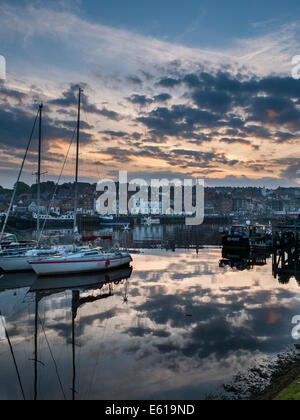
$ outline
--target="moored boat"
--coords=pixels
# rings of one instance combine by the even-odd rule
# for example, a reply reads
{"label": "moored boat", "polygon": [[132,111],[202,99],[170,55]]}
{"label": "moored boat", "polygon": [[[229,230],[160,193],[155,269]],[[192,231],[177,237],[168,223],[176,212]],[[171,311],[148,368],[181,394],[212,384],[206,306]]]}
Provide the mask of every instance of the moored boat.
{"label": "moored boat", "polygon": [[249,231],[248,226],[244,225],[233,225],[230,230],[225,233],[222,240],[222,246],[226,248],[232,248],[232,247],[236,248],[236,247],[250,250],[250,248]]}
{"label": "moored boat", "polygon": [[247,222],[246,224],[239,224],[233,225],[229,231],[227,231],[222,240],[222,246],[226,248],[230,248],[253,249],[260,249],[265,250],[269,249],[272,245],[272,233],[267,226],[263,225],[255,224],[251,224],[251,222]]}
{"label": "moored boat", "polygon": [[32,270],[32,266],[29,264],[29,260],[33,261],[38,260],[43,257],[47,257],[55,255],[62,255],[69,251],[68,246],[59,246],[47,249],[31,249],[18,252],[17,251],[15,255],[9,252],[5,253],[1,253],[0,260],[0,270],[1,270],[7,273],[10,272],[23,272]]}
{"label": "moored boat", "polygon": [[63,215],[59,216],[45,215],[39,215],[39,216],[35,213],[33,213],[32,216],[16,216],[16,225],[18,229],[35,228],[37,223],[37,218],[40,218],[41,223],[45,223],[45,228],[69,228],[73,226],[74,220],[74,215]]}
{"label": "moored boat", "polygon": [[97,248],[76,252],[75,238],[78,234],[77,219],[78,197],[79,154],[80,134],[80,121],[81,97],[83,90],[79,87],[78,104],[77,133],[76,152],[75,179],[74,209],[73,218],[73,250],[74,251],[62,256],[61,255],[48,258],[40,258],[36,260],[29,261],[29,263],[38,276],[46,276],[77,273],[85,273],[113,269],[127,265],[133,260],[128,252],[115,252],[105,253],[99,248]]}
{"label": "moored boat", "polygon": [[80,273],[101,271],[113,269],[124,266],[129,265],[132,260],[132,258],[128,252],[117,252],[105,253],[100,249],[90,249],[92,250],[72,253],[62,256],[56,256],[49,258],[40,258],[36,260],[29,261],[29,263],[37,275],[42,276],[65,274]]}
{"label": "moored boat", "polygon": [[[42,127],[42,115],[43,105],[41,104],[35,121],[33,127],[27,148],[23,160],[11,199],[10,203],[2,229],[0,236],[0,245],[1,250],[0,255],[0,269],[5,272],[15,272],[32,270],[31,265],[27,263],[29,259],[33,260],[42,257],[68,252],[70,250],[63,247],[61,249],[55,248],[40,249],[41,227],[41,221],[44,220],[44,224],[47,220],[47,216],[42,216],[40,213],[40,205],[41,199],[40,188],[41,166]],[[38,242],[28,241],[18,241],[15,235],[4,233],[9,215],[12,208],[16,193],[17,188],[23,168],[24,164],[33,136],[38,116],[39,116],[39,134],[38,161],[37,184],[37,196],[38,210],[35,216],[35,220]]]}
{"label": "moored boat", "polygon": [[18,240],[15,234],[5,233],[1,234],[0,235],[0,256],[2,255],[3,251],[8,252],[16,252],[22,250],[29,249],[33,248],[36,244],[36,242],[34,241],[22,241]]}

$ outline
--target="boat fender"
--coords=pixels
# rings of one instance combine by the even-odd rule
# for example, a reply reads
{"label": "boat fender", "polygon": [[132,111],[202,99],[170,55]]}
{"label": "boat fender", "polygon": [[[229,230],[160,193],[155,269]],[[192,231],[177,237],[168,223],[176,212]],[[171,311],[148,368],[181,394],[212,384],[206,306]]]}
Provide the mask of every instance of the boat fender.
{"label": "boat fender", "polygon": [[110,266],[110,261],[111,260],[107,259],[105,264],[107,268],[108,267]]}

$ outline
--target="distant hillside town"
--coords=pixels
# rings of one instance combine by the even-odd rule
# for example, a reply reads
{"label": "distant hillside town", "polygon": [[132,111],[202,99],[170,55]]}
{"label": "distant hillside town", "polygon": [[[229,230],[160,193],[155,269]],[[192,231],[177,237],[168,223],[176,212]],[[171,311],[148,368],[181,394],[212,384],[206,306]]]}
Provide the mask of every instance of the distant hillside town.
{"label": "distant hillside town", "polygon": [[[300,213],[300,188],[286,188],[280,187],[276,189],[272,189],[252,187],[210,187],[205,189],[205,215],[218,217],[229,216],[250,216],[275,217],[286,216],[297,217]],[[66,183],[58,186],[56,192],[54,200],[53,197],[56,187],[53,182],[45,182],[41,184],[41,202],[40,213],[45,214],[50,205],[50,214],[58,216],[67,215],[73,213],[74,209],[74,184],[70,183]],[[32,214],[38,212],[37,203],[37,188],[35,184],[31,186],[24,183],[20,182],[17,189],[16,197],[12,213],[15,214]],[[79,190],[78,213],[83,215],[92,216],[96,215],[96,201],[99,195],[96,190],[96,184],[83,183],[79,183]],[[7,211],[12,194],[12,190],[6,189],[0,186],[0,214],[3,216]],[[129,193],[128,199],[133,193]]]}

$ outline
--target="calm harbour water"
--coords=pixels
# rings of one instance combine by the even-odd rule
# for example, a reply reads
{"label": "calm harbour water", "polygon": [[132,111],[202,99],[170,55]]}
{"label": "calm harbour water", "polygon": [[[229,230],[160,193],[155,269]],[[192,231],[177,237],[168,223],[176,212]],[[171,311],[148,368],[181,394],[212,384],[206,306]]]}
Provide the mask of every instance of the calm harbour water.
{"label": "calm harbour water", "polygon": [[[0,281],[0,310],[4,318],[19,372],[26,399],[123,399],[203,399],[207,394],[218,392],[222,383],[229,381],[239,370],[244,370],[262,356],[276,354],[293,345],[291,318],[300,313],[300,287],[293,277],[288,284],[280,284],[272,275],[271,259],[264,265],[241,271],[229,266],[220,267],[221,250],[219,246],[187,251],[144,250],[141,254],[133,255],[133,271],[124,268],[107,276],[100,274],[51,280],[37,280],[34,274],[5,275]],[[0,343],[0,399],[22,399],[22,394],[8,341],[4,338]]]}

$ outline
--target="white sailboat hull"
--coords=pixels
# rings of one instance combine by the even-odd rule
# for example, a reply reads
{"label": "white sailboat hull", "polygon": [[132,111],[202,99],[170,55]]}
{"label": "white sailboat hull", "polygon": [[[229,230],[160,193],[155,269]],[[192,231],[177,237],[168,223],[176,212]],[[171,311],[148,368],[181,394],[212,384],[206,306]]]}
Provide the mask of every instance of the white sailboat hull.
{"label": "white sailboat hull", "polygon": [[8,272],[27,271],[31,271],[32,269],[31,265],[28,263],[29,257],[27,256],[9,256],[7,257],[1,257],[0,260],[0,267],[3,271]]}
{"label": "white sailboat hull", "polygon": [[63,253],[69,249],[67,247],[63,247],[58,249],[42,250],[36,249],[30,250],[23,254],[19,255],[10,255],[0,256],[0,269],[6,272],[15,272],[28,271],[32,271],[32,267],[28,262],[31,261],[40,260],[43,256],[45,257],[59,253]]}
{"label": "white sailboat hull", "polygon": [[130,255],[126,253],[124,253],[117,256],[102,255],[95,258],[79,259],[66,259],[60,258],[41,261],[30,261],[30,264],[37,275],[42,276],[64,274],[83,273],[107,270],[116,268],[124,266],[130,263],[132,259]]}

